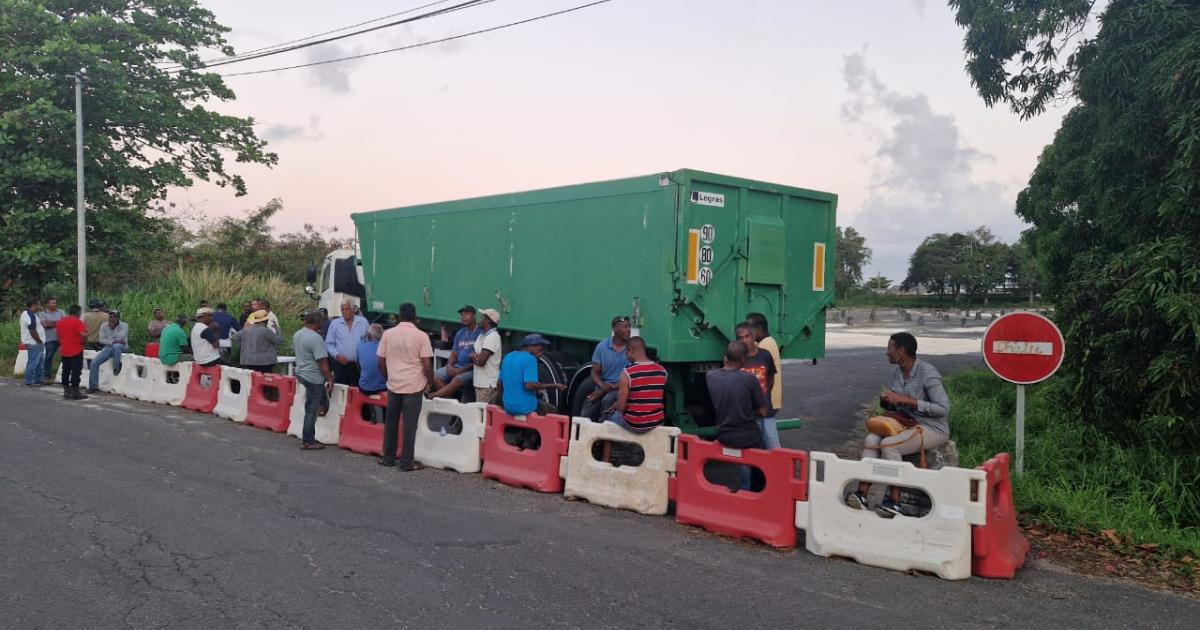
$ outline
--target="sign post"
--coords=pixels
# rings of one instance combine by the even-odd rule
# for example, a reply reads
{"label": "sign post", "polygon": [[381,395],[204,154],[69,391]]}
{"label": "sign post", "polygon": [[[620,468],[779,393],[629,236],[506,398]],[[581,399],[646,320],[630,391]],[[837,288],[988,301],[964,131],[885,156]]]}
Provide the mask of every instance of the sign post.
{"label": "sign post", "polygon": [[1036,313],[1018,312],[1003,316],[991,323],[983,337],[982,348],[985,362],[991,370],[1001,378],[1017,385],[1015,442],[1016,474],[1023,475],[1024,453],[1025,386],[1043,381],[1055,373],[1063,361],[1065,346],[1063,336],[1055,324],[1047,318]]}

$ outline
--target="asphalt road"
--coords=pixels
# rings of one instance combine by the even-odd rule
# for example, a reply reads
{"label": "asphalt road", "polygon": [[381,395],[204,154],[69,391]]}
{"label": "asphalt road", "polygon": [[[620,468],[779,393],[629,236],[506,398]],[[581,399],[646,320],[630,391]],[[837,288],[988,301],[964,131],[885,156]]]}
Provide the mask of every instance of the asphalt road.
{"label": "asphalt road", "polygon": [[506,487],[476,476],[429,470],[407,474],[379,467],[372,459],[336,449],[302,453],[296,440],[205,415],[106,396],[81,404],[62,401],[54,391],[29,391],[13,380],[0,380],[0,626],[14,628],[353,628],[379,626],[431,628],[622,627],[945,627],[1197,627],[1200,602],[1124,584],[1068,574],[1034,564],[1012,581],[949,581],[876,569],[795,550],[783,552],[677,525],[670,518],[643,516]]}

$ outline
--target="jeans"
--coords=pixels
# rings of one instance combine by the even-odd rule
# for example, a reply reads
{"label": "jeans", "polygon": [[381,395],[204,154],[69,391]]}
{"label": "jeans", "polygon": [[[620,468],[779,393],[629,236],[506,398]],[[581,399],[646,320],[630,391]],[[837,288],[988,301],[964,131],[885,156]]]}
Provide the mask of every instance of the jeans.
{"label": "jeans", "polygon": [[582,408],[581,415],[594,421],[598,421],[601,412],[612,407],[616,402],[619,393],[617,389],[604,394],[600,399],[586,401]]}
{"label": "jeans", "polygon": [[764,450],[770,450],[780,448],[781,446],[776,417],[766,417],[768,418],[759,419],[758,422],[762,436]]}
{"label": "jeans", "polygon": [[327,393],[324,382],[311,383],[297,377],[297,383],[305,388],[305,398],[304,417],[302,433],[302,443],[307,444],[315,443],[315,426],[319,410],[325,402]]}
{"label": "jeans", "polygon": [[27,360],[24,379],[24,385],[31,385],[42,382],[42,377],[44,345],[40,344],[36,345],[30,345],[26,344]]}
{"label": "jeans", "polygon": [[52,377],[52,364],[54,356],[58,352],[60,345],[60,341],[55,340],[51,341],[46,341],[44,345],[44,353],[43,366],[41,375],[44,379],[48,377]]}
{"label": "jeans", "polygon": [[424,398],[423,393],[399,394],[388,391],[382,449],[384,461],[390,462],[395,460],[401,420],[403,420],[403,441],[401,447],[399,465],[402,469],[413,464],[416,432],[420,418],[420,414]]}
{"label": "jeans", "polygon": [[80,386],[81,373],[83,365],[83,354],[72,357],[62,356],[62,384],[64,387],[77,388]]}
{"label": "jeans", "polygon": [[125,345],[119,343],[116,343],[103,347],[92,362],[90,367],[89,380],[89,389],[97,389],[100,375],[100,369],[101,365],[111,359],[113,362],[113,372],[115,376],[121,370],[121,354],[126,351]]}

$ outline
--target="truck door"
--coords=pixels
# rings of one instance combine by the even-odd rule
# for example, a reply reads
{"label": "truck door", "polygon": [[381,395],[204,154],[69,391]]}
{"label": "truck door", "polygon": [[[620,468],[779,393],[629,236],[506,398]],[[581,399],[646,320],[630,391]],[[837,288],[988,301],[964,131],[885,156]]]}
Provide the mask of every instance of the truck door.
{"label": "truck door", "polygon": [[738,301],[738,318],[743,319],[751,312],[763,313],[769,323],[771,331],[779,331],[785,311],[785,280],[787,276],[787,234],[782,205],[786,200],[785,196],[749,190],[744,192],[740,212],[745,231],[746,261],[742,299]]}
{"label": "truck door", "polygon": [[703,322],[703,328],[715,328],[728,340],[735,338],[733,327],[738,321],[738,309],[736,305],[745,252],[743,230],[738,219],[738,189],[696,180],[692,182],[690,188],[684,188],[680,206],[681,221],[679,226],[681,282],[682,295],[691,306],[690,318]]}

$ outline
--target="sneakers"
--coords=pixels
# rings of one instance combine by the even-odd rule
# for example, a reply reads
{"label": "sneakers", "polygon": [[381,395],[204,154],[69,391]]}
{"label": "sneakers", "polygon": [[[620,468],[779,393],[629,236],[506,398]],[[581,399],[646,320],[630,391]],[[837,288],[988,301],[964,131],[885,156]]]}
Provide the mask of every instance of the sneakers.
{"label": "sneakers", "polygon": [[893,518],[896,516],[906,516],[901,505],[890,497],[886,497],[875,509],[876,513],[885,518]]}
{"label": "sneakers", "polygon": [[86,391],[87,394],[98,394],[100,390],[96,387],[88,387]]}
{"label": "sneakers", "polygon": [[868,501],[866,496],[860,491],[856,491],[846,496],[845,501],[846,505],[854,509],[863,510],[868,509]]}

